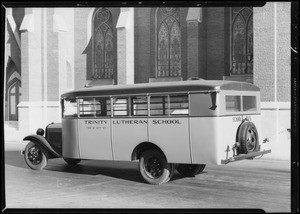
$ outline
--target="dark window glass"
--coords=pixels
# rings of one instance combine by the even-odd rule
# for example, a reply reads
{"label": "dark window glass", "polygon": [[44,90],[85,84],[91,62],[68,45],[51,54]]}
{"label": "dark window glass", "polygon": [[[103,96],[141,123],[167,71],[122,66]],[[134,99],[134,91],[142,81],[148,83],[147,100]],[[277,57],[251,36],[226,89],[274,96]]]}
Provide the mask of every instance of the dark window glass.
{"label": "dark window glass", "polygon": [[111,111],[110,98],[95,98],[95,104],[94,102],[95,106],[96,116],[109,116],[111,115]]}
{"label": "dark window glass", "polygon": [[113,23],[112,16],[111,12],[106,8],[99,8],[93,17],[93,52],[94,50],[93,57],[94,62],[93,64],[94,68],[93,69],[93,79],[108,79],[113,78],[113,67],[114,59],[113,55],[114,43],[112,23]]}
{"label": "dark window glass", "polygon": [[243,96],[243,111],[257,111],[256,96]]}
{"label": "dark window glass", "polygon": [[231,41],[232,39],[231,55],[232,63],[231,74],[234,75],[253,74],[253,12],[251,7],[232,7],[231,10]]}
{"label": "dark window glass", "polygon": [[167,108],[168,110],[168,97],[166,96],[151,96],[150,99],[150,114],[151,116],[162,115],[168,115]]}
{"label": "dark window glass", "polygon": [[156,48],[157,58],[156,57],[157,65],[157,77],[174,77],[181,76],[181,38],[180,15],[180,9],[173,7],[163,7],[158,9],[156,14],[157,32],[157,44]]}

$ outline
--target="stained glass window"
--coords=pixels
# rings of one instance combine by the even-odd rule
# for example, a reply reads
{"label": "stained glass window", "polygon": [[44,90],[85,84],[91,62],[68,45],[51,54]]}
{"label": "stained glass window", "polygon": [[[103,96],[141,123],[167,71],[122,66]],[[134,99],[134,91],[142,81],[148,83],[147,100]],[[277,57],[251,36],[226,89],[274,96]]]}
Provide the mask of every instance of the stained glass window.
{"label": "stained glass window", "polygon": [[157,73],[157,77],[176,77],[181,76],[181,35],[179,17],[179,8],[159,8],[156,15],[157,27],[156,25],[157,33],[157,45],[156,49],[157,57],[156,62],[157,60],[157,65],[156,69]]}
{"label": "stained glass window", "polygon": [[244,7],[235,7],[231,9],[231,37],[232,41],[231,50],[231,59],[232,63],[231,72],[232,75],[253,74],[253,15],[252,8]]}
{"label": "stained glass window", "polygon": [[101,8],[96,11],[93,18],[93,25],[94,23],[93,30],[93,79],[109,79],[113,78],[113,41],[112,18],[111,12],[105,8]]}

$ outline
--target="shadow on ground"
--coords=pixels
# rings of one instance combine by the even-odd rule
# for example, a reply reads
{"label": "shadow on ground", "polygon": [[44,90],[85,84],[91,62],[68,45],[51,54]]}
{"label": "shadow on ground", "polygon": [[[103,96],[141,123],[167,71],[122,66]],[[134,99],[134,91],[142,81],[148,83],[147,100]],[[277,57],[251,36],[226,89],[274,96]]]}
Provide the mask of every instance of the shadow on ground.
{"label": "shadow on ground", "polygon": [[[120,179],[122,179],[141,183],[145,183],[140,174],[138,168],[138,162],[111,161],[99,160],[83,160],[77,165],[73,166],[69,165],[61,158],[52,159],[48,160],[48,164],[44,169],[45,171],[49,171],[65,173],[72,173],[78,175],[89,175],[93,176],[102,175]],[[5,151],[5,164],[12,166],[21,168],[26,169],[30,169],[25,162],[23,155],[21,155],[21,151]],[[172,181],[184,178],[184,177],[180,175],[176,170],[171,180]]]}

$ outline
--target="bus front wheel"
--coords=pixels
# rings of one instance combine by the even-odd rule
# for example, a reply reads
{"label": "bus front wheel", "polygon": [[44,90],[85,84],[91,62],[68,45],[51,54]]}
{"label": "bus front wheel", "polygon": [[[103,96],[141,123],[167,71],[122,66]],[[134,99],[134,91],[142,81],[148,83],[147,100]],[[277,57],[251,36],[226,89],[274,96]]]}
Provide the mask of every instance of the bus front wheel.
{"label": "bus front wheel", "polygon": [[164,155],[160,152],[156,150],[146,150],[141,156],[139,160],[139,167],[140,173],[144,180],[148,183],[153,185],[157,185],[168,182],[174,174],[175,166],[176,165],[168,163]]}
{"label": "bus front wheel", "polygon": [[177,170],[182,176],[189,177],[194,177],[196,175],[201,173],[204,169],[206,165],[204,164],[179,164],[176,169],[177,169]]}
{"label": "bus front wheel", "polygon": [[26,163],[31,169],[36,170],[40,170],[44,168],[47,165],[48,161],[48,152],[43,148],[39,145],[33,142],[29,142],[25,148],[24,155],[25,161]]}

